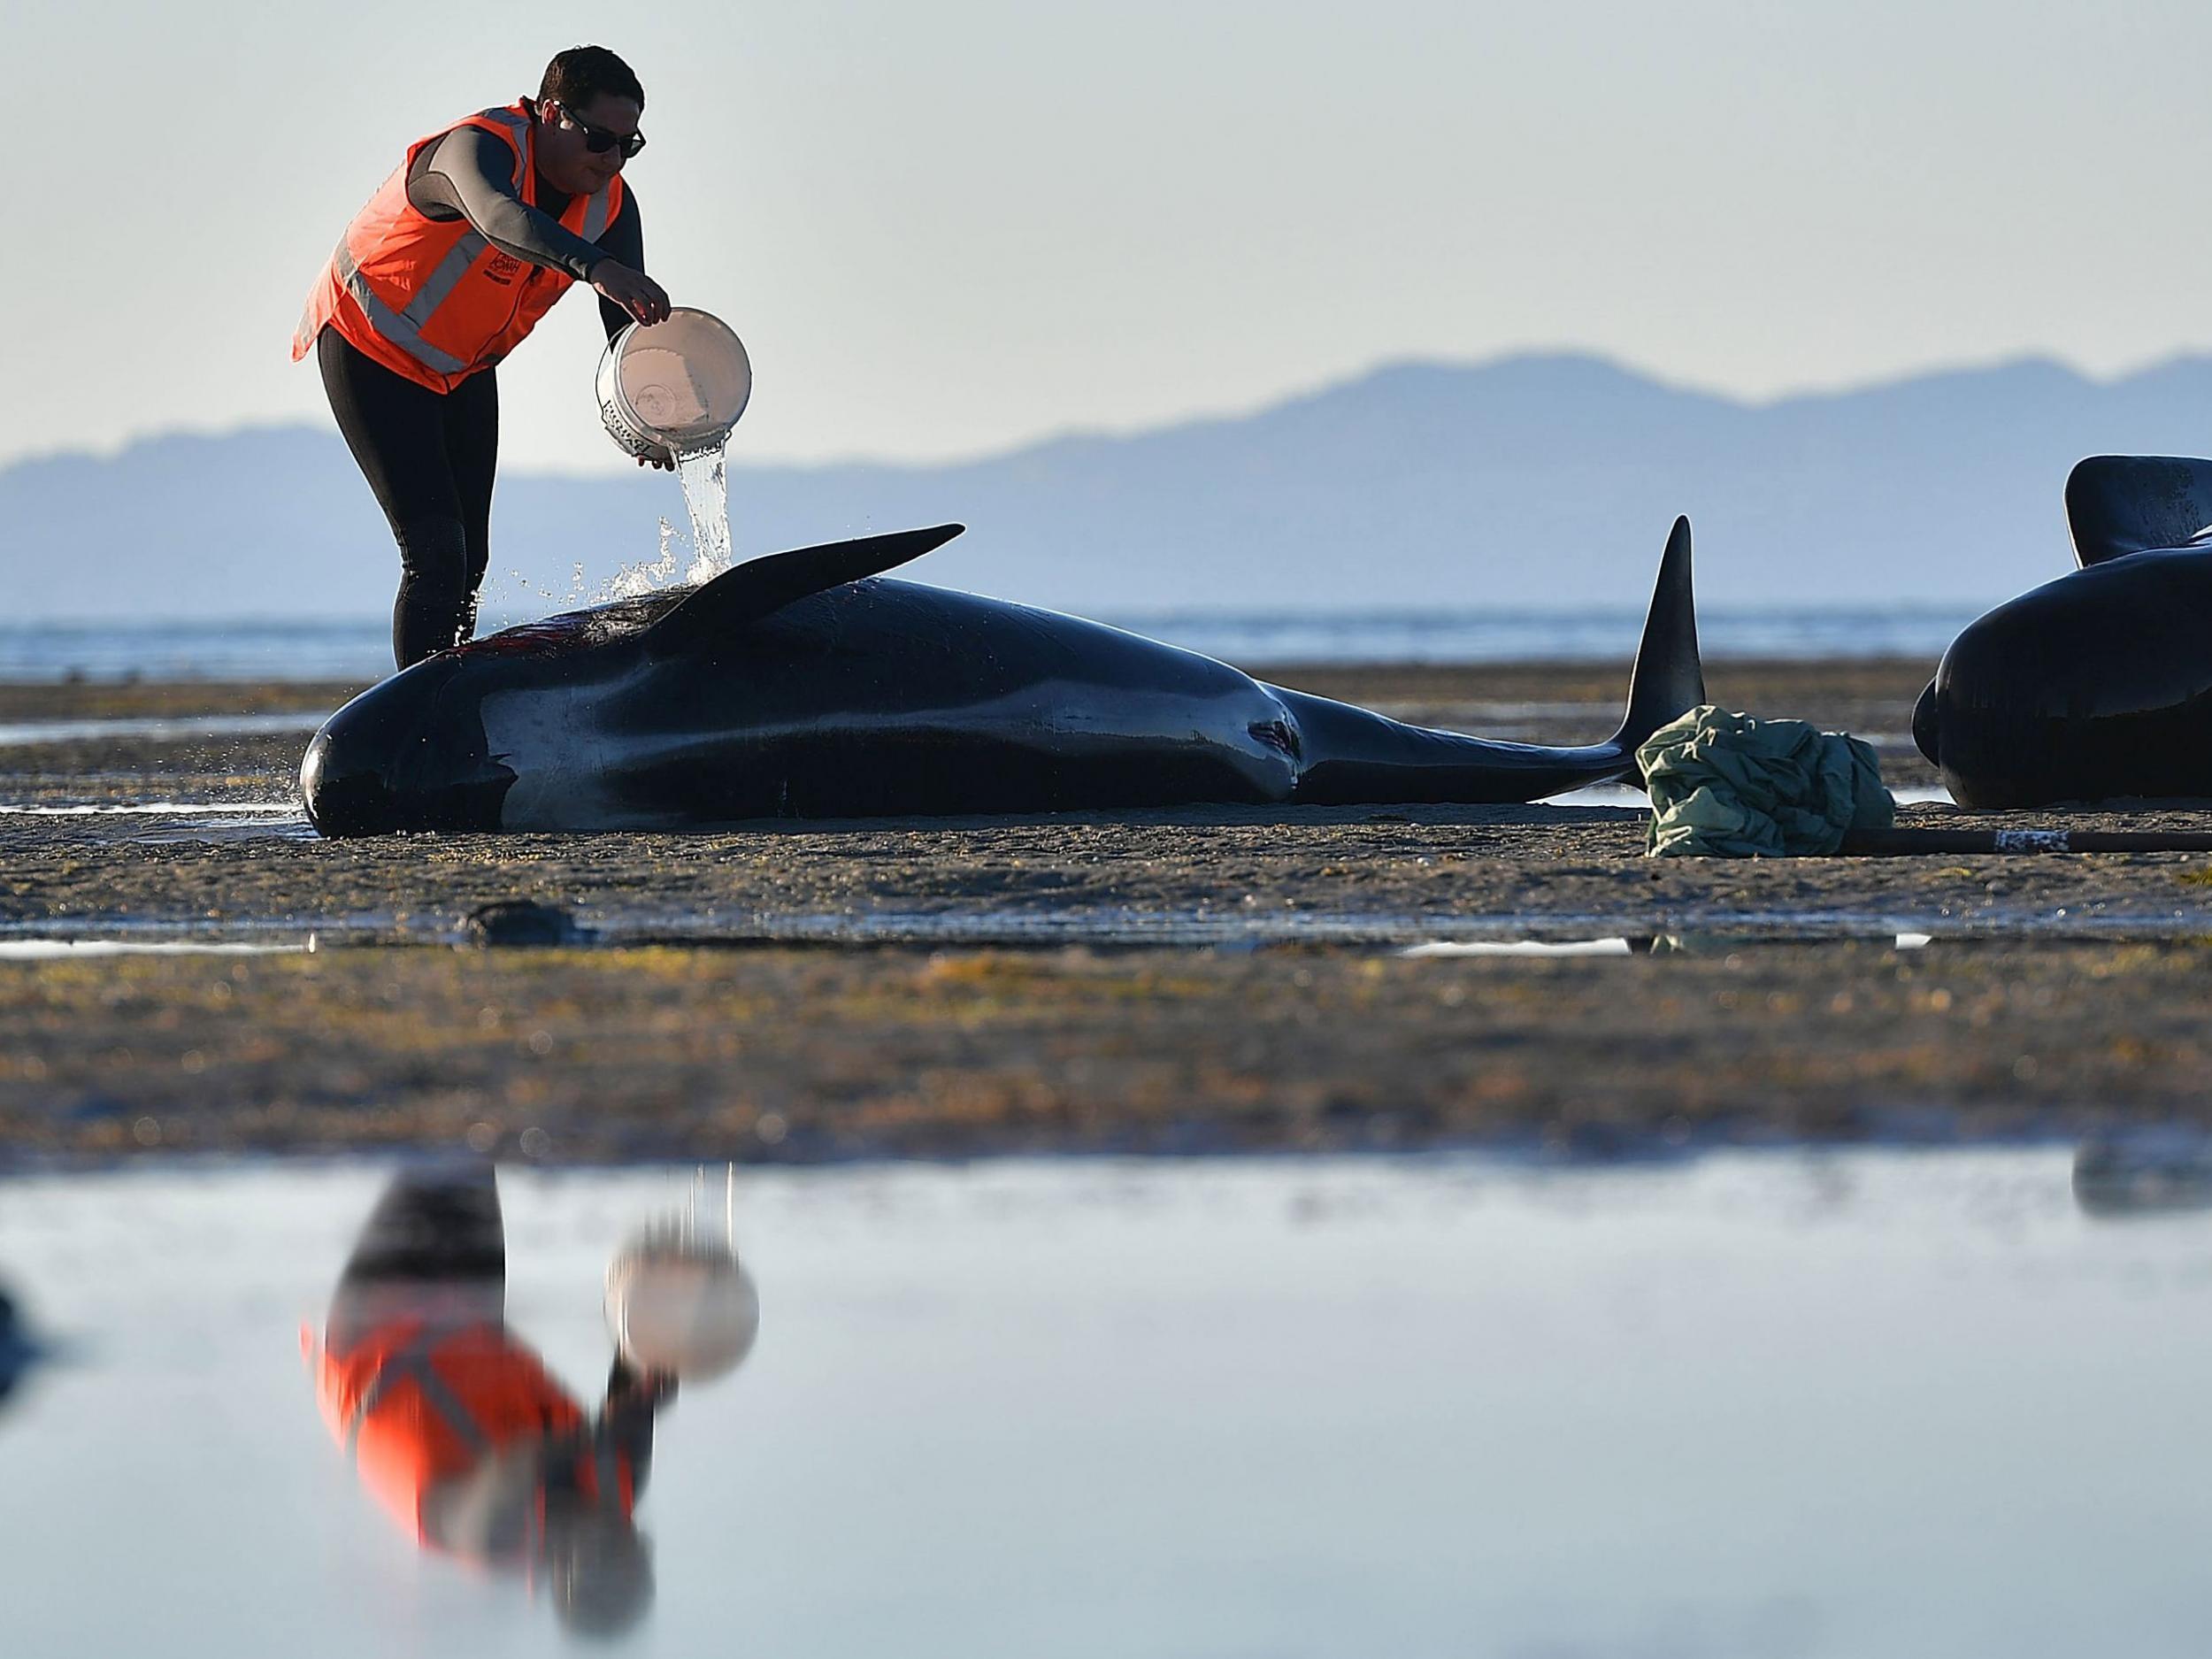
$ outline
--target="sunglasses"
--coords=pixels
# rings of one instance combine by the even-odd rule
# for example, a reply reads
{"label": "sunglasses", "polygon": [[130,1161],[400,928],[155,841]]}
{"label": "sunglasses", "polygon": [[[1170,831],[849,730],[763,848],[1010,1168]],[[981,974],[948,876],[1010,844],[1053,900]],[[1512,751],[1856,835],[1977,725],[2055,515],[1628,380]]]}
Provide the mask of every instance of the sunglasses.
{"label": "sunglasses", "polygon": [[647,140],[641,133],[623,134],[586,121],[565,105],[560,105],[564,122],[577,128],[583,135],[587,150],[595,154],[618,150],[625,159],[634,157],[646,147]]}

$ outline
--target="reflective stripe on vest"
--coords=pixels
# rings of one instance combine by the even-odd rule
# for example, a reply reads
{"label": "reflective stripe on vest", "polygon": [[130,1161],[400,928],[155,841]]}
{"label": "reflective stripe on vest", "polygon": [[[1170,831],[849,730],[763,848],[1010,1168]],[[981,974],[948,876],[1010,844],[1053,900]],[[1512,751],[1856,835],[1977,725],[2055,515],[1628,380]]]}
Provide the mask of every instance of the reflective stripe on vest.
{"label": "reflective stripe on vest", "polygon": [[585,216],[580,234],[585,241],[594,242],[607,227],[611,216],[611,185],[588,198]]}
{"label": "reflective stripe on vest", "polygon": [[[461,374],[471,365],[421,339],[419,321],[392,311],[374,291],[361,273],[342,237],[334,255],[333,265],[339,280],[378,334],[440,374]],[[444,293],[449,293],[461,273],[457,272],[445,281]],[[434,276],[442,275],[449,258]],[[480,250],[482,238],[475,237]],[[420,320],[427,320],[426,311]]]}
{"label": "reflective stripe on vest", "polygon": [[362,1393],[345,1426],[345,1450],[349,1459],[357,1456],[359,1438],[366,1423],[396,1384],[404,1379],[413,1382],[430,1408],[472,1452],[480,1455],[492,1448],[488,1435],[431,1363],[432,1354],[453,1333],[423,1332],[398,1349],[381,1357],[375,1375]]}
{"label": "reflective stripe on vest", "polygon": [[486,238],[472,227],[436,266],[401,317],[418,328],[424,325],[466,273],[472,263],[489,245]]}

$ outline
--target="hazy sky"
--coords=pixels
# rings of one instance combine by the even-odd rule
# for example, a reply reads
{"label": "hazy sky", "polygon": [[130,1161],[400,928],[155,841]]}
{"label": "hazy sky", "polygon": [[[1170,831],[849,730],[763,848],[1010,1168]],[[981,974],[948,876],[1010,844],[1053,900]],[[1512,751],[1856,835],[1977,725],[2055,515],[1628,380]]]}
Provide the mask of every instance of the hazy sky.
{"label": "hazy sky", "polygon": [[[738,446],[746,457],[936,457],[1004,447],[1046,433],[1242,408],[1398,357],[1479,357],[1527,346],[1589,348],[1678,380],[1758,396],[2033,350],[2106,372],[2212,342],[2212,120],[2198,73],[2212,52],[2212,9],[2200,4],[2039,4],[2031,0],[1478,4],[1450,0],[1246,4],[1211,0],[836,0],[378,8],[225,0],[93,6],[32,0],[9,13],[12,252],[0,269],[8,333],[0,459],[170,430],[328,417],[312,367],[288,362],[288,342],[305,290],[349,217],[418,135],[530,90],[552,50],[589,39],[621,50],[646,83],[650,149],[633,165],[652,269],[677,299],[722,313],[749,342],[758,384]],[[508,466],[619,466],[592,410],[597,323],[580,292],[501,372]]]}

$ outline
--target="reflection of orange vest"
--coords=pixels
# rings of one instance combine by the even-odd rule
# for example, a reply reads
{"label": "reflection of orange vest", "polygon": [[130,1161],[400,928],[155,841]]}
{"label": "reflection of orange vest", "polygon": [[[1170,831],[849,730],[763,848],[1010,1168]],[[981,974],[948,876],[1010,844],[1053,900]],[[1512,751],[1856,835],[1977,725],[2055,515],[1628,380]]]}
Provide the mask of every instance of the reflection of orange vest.
{"label": "reflection of orange vest", "polygon": [[[429,1543],[423,1528],[422,1500],[437,1483],[466,1473],[503,1446],[567,1434],[583,1428],[585,1415],[533,1353],[494,1323],[432,1330],[411,1317],[373,1327],[342,1356],[323,1348],[312,1355],[322,1414],[335,1437],[353,1453],[362,1479],[381,1503],[419,1543]],[[584,1495],[630,1511],[635,1499],[634,1475],[627,1458],[586,1459],[576,1471]]]}
{"label": "reflection of orange vest", "polygon": [[[565,271],[527,264],[494,247],[465,219],[434,221],[407,202],[407,182],[411,165],[424,149],[446,135],[442,130],[411,146],[403,161],[353,219],[311,291],[292,347],[295,362],[305,357],[326,324],[380,364],[442,395],[469,375],[500,362],[526,334],[575,280]],[[470,126],[496,134],[516,151],[521,201],[535,207],[534,119],[527,104],[518,104],[468,116],[446,132]],[[587,241],[595,241],[621,209],[625,188],[618,175],[601,193],[571,198],[559,223]]]}

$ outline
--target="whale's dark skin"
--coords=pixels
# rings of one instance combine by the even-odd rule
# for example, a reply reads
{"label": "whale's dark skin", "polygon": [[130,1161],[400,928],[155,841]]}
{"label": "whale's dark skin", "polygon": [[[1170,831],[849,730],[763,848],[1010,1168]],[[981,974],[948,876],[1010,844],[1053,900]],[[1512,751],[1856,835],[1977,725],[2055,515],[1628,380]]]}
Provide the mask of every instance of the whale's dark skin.
{"label": "whale's dark skin", "polygon": [[2067,481],[2066,507],[2080,567],[1985,614],[1957,636],[1920,700],[1912,722],[1916,745],[1939,769],[1954,800],[1971,808],[2007,809],[2130,797],[2212,797],[2212,462],[2175,457],[2095,457],[2079,463]]}
{"label": "whale's dark skin", "polygon": [[20,1380],[45,1356],[41,1348],[31,1340],[19,1323],[12,1300],[4,1290],[0,1290],[0,1403],[4,1403]]}
{"label": "whale's dark skin", "polygon": [[1689,527],[1678,521],[1661,567],[1621,729],[1604,743],[1560,749],[1490,741],[1407,726],[1352,706],[1263,684],[1214,659],[1070,616],[878,576],[959,534],[953,525],[755,559],[695,589],[616,603],[519,627],[435,655],[363,693],[332,717],[309,745],[301,775],[310,819],[330,837],[394,832],[678,828],[760,819],[1088,810],[1214,803],[1238,804],[1527,801],[1634,772],[1633,749],[1654,729],[1704,699],[1691,587]]}

